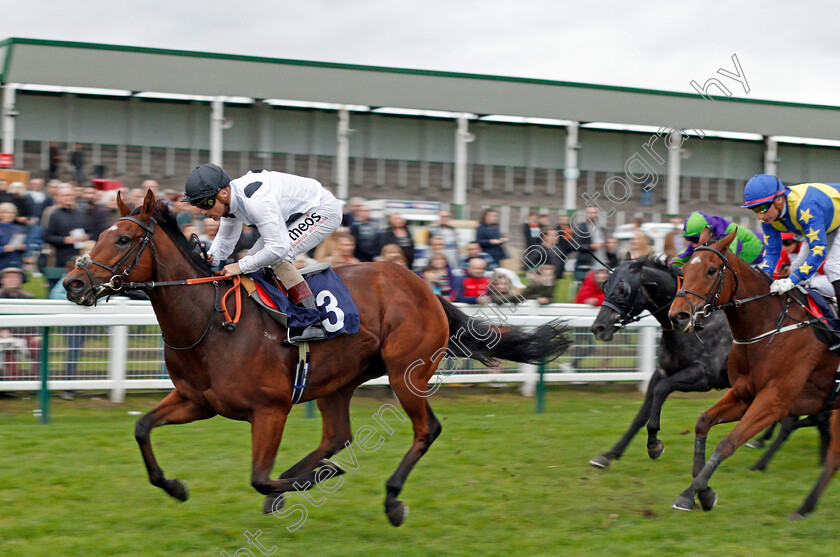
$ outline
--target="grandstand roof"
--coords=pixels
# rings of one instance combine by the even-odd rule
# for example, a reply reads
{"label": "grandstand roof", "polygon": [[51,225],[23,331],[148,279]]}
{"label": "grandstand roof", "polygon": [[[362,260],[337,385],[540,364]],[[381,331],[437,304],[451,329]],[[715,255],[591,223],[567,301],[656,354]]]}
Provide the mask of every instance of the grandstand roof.
{"label": "grandstand roof", "polygon": [[0,42],[0,82],[178,94],[275,99],[472,113],[480,115],[502,115],[635,125],[667,126],[779,136],[791,136],[840,140],[840,107],[738,98],[706,100],[695,94],[535,79],[332,63],[88,43],[12,38]]}

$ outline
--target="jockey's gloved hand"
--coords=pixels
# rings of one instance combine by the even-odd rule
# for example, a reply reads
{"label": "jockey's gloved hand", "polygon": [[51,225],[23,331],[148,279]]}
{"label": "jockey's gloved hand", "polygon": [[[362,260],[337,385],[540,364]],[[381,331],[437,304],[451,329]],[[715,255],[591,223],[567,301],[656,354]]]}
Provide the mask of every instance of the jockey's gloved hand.
{"label": "jockey's gloved hand", "polygon": [[776,280],[771,284],[770,289],[770,294],[781,294],[789,291],[794,288],[794,284],[790,278],[786,278]]}

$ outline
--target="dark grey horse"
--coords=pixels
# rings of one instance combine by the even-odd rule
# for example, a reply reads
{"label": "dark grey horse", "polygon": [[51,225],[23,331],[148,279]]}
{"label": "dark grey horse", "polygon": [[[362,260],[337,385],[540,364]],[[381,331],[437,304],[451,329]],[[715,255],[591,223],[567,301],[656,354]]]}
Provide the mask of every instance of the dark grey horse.
{"label": "dark grey horse", "polygon": [[748,442],[747,446],[753,448],[763,448],[765,443],[770,440],[777,425],[781,425],[779,434],[764,454],[750,469],[754,471],[765,471],[771,459],[793,431],[803,427],[818,427],[820,442],[820,464],[824,465],[825,460],[830,440],[830,423],[831,410],[826,410],[817,414],[805,417],[793,416],[786,417],[771,426],[761,435]]}
{"label": "dark grey horse", "polygon": [[664,451],[664,443],[656,437],[660,429],[661,408],[668,395],[674,391],[697,392],[728,388],[727,360],[732,340],[728,322],[723,312],[717,312],[704,319],[704,326],[695,336],[675,333],[668,318],[668,311],[676,293],[678,270],[646,256],[631,261],[628,254],[604,285],[605,300],[591,329],[596,338],[602,341],[611,341],[615,332],[631,321],[646,309],[658,320],[662,327],[662,336],[657,350],[658,366],[650,381],[644,402],[628,430],[610,451],[590,460],[591,465],[602,468],[609,467],[610,461],[621,457],[632,439],[641,427],[647,422],[648,436],[647,447],[649,456],[656,460]]}

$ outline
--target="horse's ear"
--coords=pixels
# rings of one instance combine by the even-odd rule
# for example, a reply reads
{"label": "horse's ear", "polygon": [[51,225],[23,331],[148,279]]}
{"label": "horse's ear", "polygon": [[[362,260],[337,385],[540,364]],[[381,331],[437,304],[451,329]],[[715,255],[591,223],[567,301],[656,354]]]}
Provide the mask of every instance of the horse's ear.
{"label": "horse's ear", "polygon": [[627,251],[625,256],[624,261],[630,261],[631,259],[631,255],[629,251]]}
{"label": "horse's ear", "polygon": [[704,228],[700,235],[699,241],[699,245],[706,245],[708,241],[709,241],[711,237],[711,233],[710,229],[707,227],[705,228]]}
{"label": "horse's ear", "polygon": [[119,193],[118,191],[116,199],[118,209],[120,217],[124,217],[128,215],[131,210],[122,199],[120,191]]}
{"label": "horse's ear", "polygon": [[719,244],[720,251],[725,252],[729,249],[730,244],[734,241],[737,233],[737,226],[735,230],[734,230],[722,239]]}
{"label": "horse's ear", "polygon": [[145,221],[151,218],[154,211],[155,205],[155,196],[152,190],[149,189],[144,199],[142,207],[140,214],[141,220]]}

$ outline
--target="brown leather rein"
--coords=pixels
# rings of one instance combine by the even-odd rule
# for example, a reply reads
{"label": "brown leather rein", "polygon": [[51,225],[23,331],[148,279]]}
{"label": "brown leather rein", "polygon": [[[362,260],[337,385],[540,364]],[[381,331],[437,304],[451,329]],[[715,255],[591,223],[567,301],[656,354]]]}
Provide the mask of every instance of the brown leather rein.
{"label": "brown leather rein", "polygon": [[[125,282],[125,280],[139,260],[146,248],[152,246],[153,260],[157,264],[156,250],[150,239],[154,233],[155,220],[151,218],[148,225],[133,217],[128,216],[118,219],[135,223],[144,230],[144,234],[120,261],[112,267],[93,260],[87,255],[77,259],[75,267],[85,270],[92,285],[93,279],[89,271],[90,265],[96,265],[105,269],[112,273],[111,280],[97,287],[99,293],[106,289],[116,292],[131,290],[147,290],[159,287],[193,285],[210,283],[214,285],[215,293],[213,312],[224,313],[225,319],[222,325],[226,331],[233,332],[240,319],[242,305],[240,288],[242,281],[241,276],[214,276],[168,281]],[[163,344],[170,349],[181,351],[192,349],[202,342],[212,328],[213,316],[211,312],[208,324],[200,338],[190,346],[178,347],[171,345],[162,337]],[[234,316],[232,320],[227,308],[227,298],[234,292],[235,306]],[[233,285],[220,297],[219,282],[233,280]],[[129,261],[134,256],[121,273],[117,270]]]}

